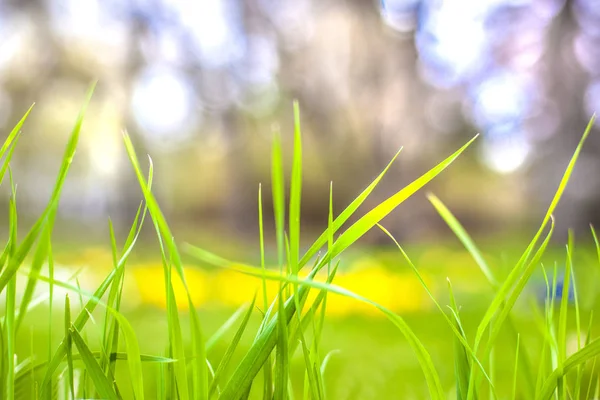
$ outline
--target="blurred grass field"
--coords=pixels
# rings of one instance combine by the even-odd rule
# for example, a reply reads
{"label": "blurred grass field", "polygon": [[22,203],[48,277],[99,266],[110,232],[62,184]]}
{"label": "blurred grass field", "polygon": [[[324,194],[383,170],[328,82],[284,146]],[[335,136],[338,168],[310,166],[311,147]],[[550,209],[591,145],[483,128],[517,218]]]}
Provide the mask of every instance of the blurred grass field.
{"label": "blurred grass field", "polygon": [[[325,374],[328,398],[336,399],[427,398],[427,389],[418,363],[409,345],[380,311],[355,300],[333,294],[328,301],[326,322],[322,334],[322,351],[334,351]],[[450,330],[412,272],[393,248],[359,248],[344,256],[343,271],[336,278],[337,284],[375,301],[403,316],[429,350],[436,365],[443,373],[441,377],[445,387],[453,387],[454,350]],[[446,278],[453,281],[465,331],[474,331],[492,297],[490,287],[470,255],[457,242],[427,245],[423,244],[407,248],[438,301],[449,304],[446,287]],[[125,278],[122,311],[136,329],[142,353],[162,355],[169,341],[166,320],[166,301],[161,263],[151,263],[144,251],[137,256],[133,255]],[[200,265],[186,271],[186,277],[207,336],[215,333],[231,315],[260,289],[260,280],[227,270],[211,270]],[[65,277],[77,271],[83,289],[92,290],[111,269],[111,250],[100,247],[88,247],[73,251],[64,250],[55,255],[57,265],[64,265],[64,270],[57,268]],[[574,261],[579,295],[585,310],[595,310],[600,305],[595,284],[600,277],[600,265],[592,243],[584,243],[576,249]],[[543,304],[545,289],[542,276],[539,272],[532,279],[518,306],[514,310],[519,332],[530,337],[527,350],[534,359],[541,344],[533,338],[541,333],[533,318],[532,302]],[[495,363],[499,387],[510,387],[513,371],[514,345],[505,331],[497,346],[507,351],[497,353]],[[48,309],[40,304],[23,322],[33,328],[26,336],[31,336],[34,352],[47,348],[49,338],[45,318]],[[506,269],[518,259],[518,242],[494,249],[491,245],[483,252],[498,270]],[[301,399],[303,359],[299,353],[291,361],[291,377],[296,396]],[[231,328],[214,346],[207,356],[214,364],[222,358],[235,332]],[[175,296],[182,312],[183,331],[189,324],[182,282],[174,281]],[[156,391],[160,366],[144,366],[148,394]],[[546,264],[565,259],[565,249],[558,245],[547,250]],[[232,362],[234,366],[252,344],[252,334],[243,337]],[[17,348],[17,358],[22,359],[32,354],[29,340],[22,340]],[[101,328],[92,324],[87,333],[91,343],[101,340]],[[53,326],[53,347],[57,346],[62,336],[62,322]],[[262,318],[256,316],[249,321],[248,332],[256,332]],[[574,351],[576,339],[573,333],[569,338],[570,352]],[[600,321],[593,323],[592,332],[599,332]],[[278,288],[271,284],[269,294],[275,294]],[[242,253],[252,254],[251,245],[247,247]],[[56,309],[60,311],[64,305],[57,301]],[[509,393],[501,393],[501,398],[510,398]],[[583,318],[589,318],[589,311],[583,313]],[[258,392],[250,398],[262,398]],[[448,398],[455,398],[454,393],[448,392]],[[258,379],[254,387],[261,387]],[[122,376],[127,376],[123,367]]]}

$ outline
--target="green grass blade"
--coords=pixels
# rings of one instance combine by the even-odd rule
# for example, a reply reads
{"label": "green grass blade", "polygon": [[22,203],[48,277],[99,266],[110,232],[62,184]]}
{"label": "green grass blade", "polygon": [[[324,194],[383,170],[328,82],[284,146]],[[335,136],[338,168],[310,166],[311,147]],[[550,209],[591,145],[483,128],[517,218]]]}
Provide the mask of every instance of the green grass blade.
{"label": "green grass blade", "polygon": [[[100,364],[103,370],[108,374],[114,374],[114,362],[111,363],[108,355],[118,350],[118,341],[119,337],[118,332],[118,324],[108,311],[105,313],[103,339],[102,342],[106,357]],[[108,306],[113,307],[118,311],[120,307],[120,301],[124,276],[124,271],[120,270],[116,274],[115,278],[111,284],[107,304]],[[116,268],[118,264],[117,245],[112,223],[109,219],[109,230],[111,241],[111,250],[113,262],[113,268]],[[137,213],[141,212],[139,208]]]}
{"label": "green grass blade", "polygon": [[255,295],[248,308],[240,325],[223,356],[214,374],[214,378],[209,389],[208,395],[210,399],[214,394],[216,389],[223,380],[224,375],[230,363],[234,353],[246,329],[254,308],[256,299]]}
{"label": "green grass blade", "polygon": [[[593,358],[592,367],[590,373],[590,377],[587,388],[586,393],[584,398],[589,399],[592,392],[592,386],[595,381],[593,378],[596,375],[594,374],[596,366],[597,358]],[[590,315],[586,337],[585,346],[589,345],[591,338],[591,333],[593,325],[593,310],[591,310]]]}
{"label": "green grass blade", "polygon": [[[48,256],[48,247],[51,240],[49,229],[44,229],[41,240],[38,243],[31,265],[31,269],[34,274],[40,271]],[[26,311],[32,299],[35,290],[36,280],[31,277],[28,280],[19,308],[19,316],[16,322],[16,329],[18,330],[26,313]]]}
{"label": "green grass blade", "polygon": [[[191,361],[192,371],[192,392],[197,398],[206,399],[208,395],[208,374],[206,362],[206,356],[199,318],[188,287],[182,263],[174,238],[163,214],[143,175],[134,147],[126,132],[123,136],[128,156],[137,178],[156,230],[158,240],[161,246],[167,289],[167,305],[169,325],[171,330],[171,340],[180,353],[184,350],[178,319],[178,315],[170,279],[170,267],[174,267],[182,282],[186,293],[191,320],[190,329],[191,345],[194,356]],[[184,400],[189,399],[189,390],[186,376],[185,365],[182,361],[174,366],[179,382],[178,388],[180,397]],[[163,244],[163,237],[168,251],[168,263]],[[185,354],[179,354],[174,357],[183,360]]]}
{"label": "green grass blade", "polygon": [[103,399],[116,400],[119,398],[112,387],[112,383],[104,374],[100,366],[94,357],[92,353],[74,325],[72,325],[70,329],[70,334],[76,347],[77,347],[82,360],[86,367],[87,372],[94,384],[95,388]]}
{"label": "green grass blade", "polygon": [[512,398],[515,399],[517,398],[517,392],[518,370],[519,361],[520,339],[520,334],[517,338],[516,350],[515,359],[512,390]]}
{"label": "green grass blade", "polygon": [[70,303],[68,293],[65,297],[65,317],[64,317],[66,340],[67,371],[68,380],[71,399],[75,399],[74,378],[74,372],[72,350],[72,343],[71,336],[69,332],[71,325],[70,307]]}
{"label": "green grass blade", "polygon": [[299,108],[298,102],[294,100],[294,143],[292,173],[290,187],[289,214],[290,264],[292,273],[297,275],[298,271],[298,266],[300,242],[300,226],[301,204],[302,180],[302,147],[300,121]]}
{"label": "green grass blade", "polygon": [[129,370],[129,377],[132,387],[135,399],[140,400],[144,400],[144,390],[142,366],[142,358],[140,353],[139,344],[133,328],[130,323],[119,311],[106,305],[106,309],[109,310],[118,321],[118,325],[122,331],[126,346],[127,363]]}
{"label": "green grass blade", "polygon": [[[265,260],[264,229],[263,222],[262,186],[263,185],[259,185],[258,196],[258,209],[259,231],[259,241],[260,251],[261,267],[264,271],[265,267],[266,269]],[[272,378],[271,359],[269,356],[263,368],[263,398],[268,399],[272,399],[272,393],[273,383]],[[267,283],[264,278],[262,281],[263,309],[265,313],[269,307],[268,302]],[[267,318],[266,314],[264,318]]]}
{"label": "green grass blade", "polygon": [[594,228],[593,225],[590,225],[591,232],[593,237],[597,254],[598,260],[600,263],[600,243],[598,239],[598,237]]}
{"label": "green grass blade", "polygon": [[[17,275],[13,275],[10,279],[6,290],[5,309],[5,317],[3,326],[5,343],[4,343],[6,359],[5,364],[5,398],[9,400],[14,399],[15,393],[14,379],[15,374],[16,332],[15,320]],[[11,195],[9,201],[9,243],[8,258],[9,266],[15,255],[15,251],[17,240],[17,229],[18,223],[17,219],[16,196],[15,188],[11,173],[9,172],[10,176],[11,190]]]}
{"label": "green grass blade", "polygon": [[[466,399],[468,391],[469,379],[471,366],[469,360],[468,352],[458,339],[454,339],[455,369],[457,393],[457,400]],[[459,312],[450,280],[451,279],[447,279],[450,298],[450,308],[454,317],[454,322],[456,327],[464,339],[466,340],[466,336],[460,319]]]}
{"label": "green grass blade", "polygon": [[284,256],[285,205],[284,204],[285,199],[284,188],[285,186],[284,179],[282,153],[280,134],[276,132],[273,139],[272,152],[271,178],[272,184],[273,209],[275,218],[276,236],[278,259],[280,270],[283,270]]}
{"label": "green grass blade", "polygon": [[[569,231],[569,236],[567,248],[567,262],[565,268],[565,274],[563,284],[563,288],[561,296],[558,331],[558,342],[559,344],[558,359],[559,364],[561,364],[566,360],[567,344],[567,323],[570,287],[571,267],[573,243],[573,236],[571,231]],[[562,387],[562,398],[567,399],[567,382],[565,377],[563,377],[562,382],[558,384]]]}
{"label": "green grass blade", "polygon": [[[524,272],[513,291],[509,295],[505,302],[501,300],[500,301],[504,306],[494,321],[493,326],[489,321],[486,325],[483,322],[479,324],[475,341],[475,352],[479,343],[480,337],[486,326],[490,326],[489,337],[484,350],[483,354],[489,354],[494,345],[497,338],[500,332],[504,322],[508,317],[514,305],[524,289],[535,268],[540,261],[551,239],[554,229],[554,220],[552,220],[552,224],[548,233],[544,241],[536,252],[534,256],[528,264]],[[474,385],[475,379],[473,372],[471,374],[470,385]],[[494,300],[501,299],[497,295]],[[470,392],[472,386],[470,386]]]}
{"label": "green grass blade", "polygon": [[483,273],[484,275],[494,288],[498,287],[498,283],[488,264],[474,242],[460,223],[443,203],[434,194],[428,194],[428,198],[439,214],[444,220],[471,255]]}
{"label": "green grass blade", "polygon": [[[286,317],[285,308],[282,297],[283,293],[283,289],[280,290],[278,298],[279,306],[279,310],[277,314],[277,339],[274,376],[274,389],[273,400],[282,400],[286,399],[289,375],[289,348],[287,328],[288,320]],[[296,296],[294,296],[294,300],[297,300]]]}
{"label": "green grass blade", "polygon": [[[391,166],[399,155],[402,149],[400,149],[394,156],[380,174],[350,203],[347,207],[333,222],[332,234],[338,231],[343,225],[356,211],[364,202],[366,198],[370,195],[388,171]],[[327,244],[329,232],[327,231],[322,233],[319,237],[307,251],[299,262],[300,268],[307,264],[312,257],[316,255],[319,250],[326,244]]]}
{"label": "green grass blade", "polygon": [[246,310],[247,306],[243,304],[217,329],[217,331],[207,339],[205,346],[207,352],[210,352],[217,342],[222,339],[224,335],[242,316]]}
{"label": "green grass blade", "polygon": [[[22,127],[34,107],[33,103],[21,119],[15,126],[9,134],[0,148],[0,158],[2,158],[6,152],[11,146],[13,147],[14,142],[17,138]],[[8,164],[8,162],[5,163]]]}
{"label": "green grass blade", "polygon": [[2,183],[5,175],[7,171],[10,167],[10,162],[14,153],[18,141],[19,135],[17,135],[13,142],[11,146],[8,154],[4,160],[3,159],[2,165],[0,169],[0,183]]}
{"label": "green grass blade", "polygon": [[[129,370],[129,379],[132,385],[135,399],[144,399],[143,391],[142,358],[139,348],[139,344],[133,328],[130,322],[118,311],[104,303],[96,295],[96,293],[89,293],[81,288],[59,280],[52,280],[53,284],[81,295],[89,298],[88,305],[81,311],[91,313],[89,306],[90,303],[103,306],[117,320],[125,339],[126,349],[126,358]],[[77,320],[69,329],[71,339],[76,340],[72,334],[74,329],[79,333],[76,326]],[[65,354],[66,350],[68,339],[62,342],[60,346]],[[36,279],[43,281],[50,281],[50,279],[41,275],[37,275]],[[48,368],[55,362],[52,360],[46,364]],[[88,349],[90,355],[95,357],[93,352]],[[97,352],[98,358],[101,358],[101,352]],[[105,379],[104,371],[100,368]],[[96,362],[99,368],[101,366]],[[80,338],[85,342],[84,338]],[[85,355],[81,355],[82,359]]]}
{"label": "green grass blade", "polygon": [[341,253],[357,240],[365,234],[386,216],[403,202],[419,190],[450,165],[465,150],[469,147],[476,137],[475,137],[454,153],[436,166],[404,188],[384,201],[358,220],[342,234],[335,242],[331,253],[324,258],[326,263],[328,258],[332,258]]}

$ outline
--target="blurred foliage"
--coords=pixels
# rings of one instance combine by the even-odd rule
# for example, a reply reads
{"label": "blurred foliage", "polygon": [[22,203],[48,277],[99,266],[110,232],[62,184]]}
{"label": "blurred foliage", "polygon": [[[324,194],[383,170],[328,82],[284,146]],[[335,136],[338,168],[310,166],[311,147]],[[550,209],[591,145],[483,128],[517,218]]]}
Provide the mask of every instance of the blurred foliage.
{"label": "blurred foliage", "polygon": [[[23,215],[36,216],[48,197],[59,155],[85,88],[92,79],[100,82],[85,122],[82,143],[65,189],[59,219],[97,238],[109,214],[119,229],[135,210],[140,199],[122,144],[121,130],[128,129],[141,152],[150,153],[157,170],[155,191],[170,220],[182,229],[210,230],[217,226],[229,236],[251,237],[256,231],[256,191],[260,181],[268,191],[268,152],[272,130],[281,129],[285,141],[292,139],[292,98],[300,101],[305,141],[303,220],[307,228],[317,230],[325,226],[329,182],[333,180],[335,209],[340,209],[363,188],[402,145],[403,152],[373,201],[378,201],[410,181],[478,131],[482,133],[475,148],[427,188],[442,198],[474,234],[503,234],[529,228],[549,200],[584,125],[596,105],[595,77],[593,25],[600,13],[592,1],[537,1],[476,3],[394,0],[380,2],[303,0],[281,3],[268,0],[231,0],[134,2],[57,0],[0,1],[0,126],[4,133],[33,101],[37,103],[13,161]],[[593,133],[557,216],[559,226],[586,229],[589,222],[597,222],[598,135]],[[418,196],[385,221],[391,230],[403,240],[432,240],[447,233],[433,209]]]}

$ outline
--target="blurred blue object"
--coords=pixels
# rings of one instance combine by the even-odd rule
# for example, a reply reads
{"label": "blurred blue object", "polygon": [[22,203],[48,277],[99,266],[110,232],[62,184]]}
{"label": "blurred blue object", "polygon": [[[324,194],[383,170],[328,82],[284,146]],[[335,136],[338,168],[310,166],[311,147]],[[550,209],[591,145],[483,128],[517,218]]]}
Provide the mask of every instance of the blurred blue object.
{"label": "blurred blue object", "polygon": [[[541,303],[545,303],[547,299],[548,300],[552,299],[554,290],[555,290],[554,297],[555,302],[559,302],[563,298],[564,292],[564,284],[565,284],[563,275],[558,275],[556,282],[556,286],[554,289],[552,280],[550,283],[550,292],[548,293],[546,285],[541,285],[538,291],[538,298]],[[575,299],[574,295],[573,284],[571,280],[569,287],[568,294],[568,300],[570,304],[574,304]],[[548,298],[548,294],[551,296]]]}

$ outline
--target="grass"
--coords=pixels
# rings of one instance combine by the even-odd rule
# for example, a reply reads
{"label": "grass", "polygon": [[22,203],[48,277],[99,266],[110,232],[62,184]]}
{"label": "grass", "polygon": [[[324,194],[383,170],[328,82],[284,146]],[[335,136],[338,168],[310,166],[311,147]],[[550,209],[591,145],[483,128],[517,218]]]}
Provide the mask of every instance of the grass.
{"label": "grass", "polygon": [[[482,251],[440,199],[429,193],[429,201],[473,258],[490,287],[489,304],[480,304],[484,311],[476,317],[465,312],[453,286],[456,282],[447,281],[447,298],[438,299],[410,255],[381,223],[384,218],[448,167],[474,142],[474,138],[421,176],[358,218],[356,214],[396,159],[398,152],[381,174],[336,217],[333,207],[334,189],[330,186],[328,227],[303,254],[301,245],[302,143],[299,105],[294,103],[294,147],[289,191],[286,195],[280,133],[274,132],[271,182],[276,232],[277,264],[266,265],[262,187],[258,187],[258,235],[260,265],[237,262],[192,245],[177,243],[152,191],[153,165],[150,158],[146,175],[128,135],[124,133],[124,145],[140,187],[142,200],[125,242],[120,246],[109,221],[112,269],[92,293],[81,287],[76,272],[71,280],[56,277],[52,232],[62,189],[75,154],[86,106],[76,119],[48,205],[29,231],[19,241],[16,192],[9,164],[30,108],[0,148],[0,181],[8,174],[12,192],[9,205],[9,237],[0,258],[0,291],[5,298],[5,310],[1,322],[0,361],[2,398],[84,398],[237,399],[340,398],[341,394],[330,375],[336,371],[336,348],[361,347],[364,342],[345,342],[329,330],[327,308],[338,295],[372,308],[389,321],[388,338],[411,351],[388,363],[418,365],[419,374],[405,374],[401,384],[405,393],[387,394],[394,398],[470,399],[568,399],[587,398],[600,390],[595,374],[600,340],[593,338],[592,309],[585,308],[579,300],[573,235],[566,245],[562,293],[557,292],[561,273],[555,263],[550,274],[542,263],[554,230],[553,213],[561,198],[594,120],[590,121],[537,232],[505,277],[492,268]],[[436,311],[437,319],[428,316],[417,324],[418,315],[403,316],[383,304],[337,284],[345,253],[373,227],[382,230],[397,248],[396,259],[406,263]],[[155,337],[164,337],[161,350],[153,354],[144,353],[140,337],[149,337],[122,308],[130,258],[144,223],[154,227],[164,281],[165,311],[149,323]],[[216,329],[202,314],[188,280],[195,270],[184,264],[181,249],[188,260],[252,277],[258,284],[255,295]],[[536,326],[526,329],[515,310],[536,270],[544,273],[547,293],[544,304],[530,303]],[[46,326],[48,349],[38,352],[23,331],[37,307],[49,302]],[[66,292],[62,318],[53,309],[59,289]],[[436,345],[451,349],[452,363],[432,350],[432,337]],[[364,349],[367,355],[383,360],[389,355],[375,345]],[[368,375],[358,357],[345,366]],[[349,391],[342,398],[366,398],[362,393]],[[600,246],[593,226],[591,230],[600,262]],[[49,289],[36,296],[36,287],[43,285]],[[576,334],[576,346],[571,350],[570,335]],[[213,352],[217,345],[223,346],[219,358]],[[27,358],[16,348],[29,347]],[[335,378],[346,383],[350,378],[342,374]],[[26,281],[22,293],[16,290],[22,280]],[[565,294],[574,293],[574,303]],[[274,296],[267,292],[275,284]],[[376,328],[360,327],[368,333]],[[60,334],[58,345],[52,338]]]}

